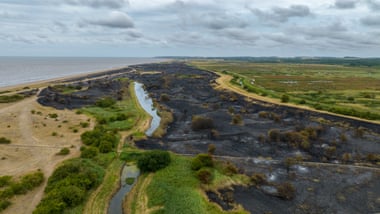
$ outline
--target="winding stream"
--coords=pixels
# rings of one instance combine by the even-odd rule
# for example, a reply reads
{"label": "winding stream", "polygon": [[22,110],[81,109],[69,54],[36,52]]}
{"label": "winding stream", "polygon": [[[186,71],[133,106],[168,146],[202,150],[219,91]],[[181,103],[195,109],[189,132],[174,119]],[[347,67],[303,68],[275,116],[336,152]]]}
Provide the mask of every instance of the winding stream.
{"label": "winding stream", "polygon": [[140,105],[148,114],[152,116],[152,120],[149,129],[144,133],[148,136],[151,136],[158,127],[159,127],[161,119],[159,115],[158,117],[157,110],[154,108],[152,99],[149,97],[148,93],[144,90],[143,85],[143,84],[137,82],[136,81],[134,85],[135,91],[135,93]]}
{"label": "winding stream", "polygon": [[[109,205],[108,212],[110,214],[123,214],[123,208],[122,210],[123,201],[126,195],[130,192],[138,177],[140,173],[138,168],[134,165],[129,166],[125,165],[123,168],[121,175],[121,187],[117,192],[112,198]],[[143,84],[135,82],[134,87],[136,96],[138,100],[140,105],[148,114],[152,116],[151,123],[149,129],[144,133],[148,136],[151,136],[158,127],[159,127],[161,118],[158,116],[157,111],[154,107],[152,99],[150,98],[148,94],[144,89]],[[126,182],[127,178],[130,179],[134,179],[134,181],[131,185]]]}
{"label": "winding stream", "polygon": [[[125,165],[123,168],[121,175],[121,186],[117,193],[112,197],[108,210],[108,214],[123,214],[123,208],[122,210],[123,201],[127,193],[130,192],[134,184],[135,184],[140,173],[138,168],[134,165],[129,166]],[[128,179],[134,179],[134,182],[131,184],[127,184],[126,180]]]}

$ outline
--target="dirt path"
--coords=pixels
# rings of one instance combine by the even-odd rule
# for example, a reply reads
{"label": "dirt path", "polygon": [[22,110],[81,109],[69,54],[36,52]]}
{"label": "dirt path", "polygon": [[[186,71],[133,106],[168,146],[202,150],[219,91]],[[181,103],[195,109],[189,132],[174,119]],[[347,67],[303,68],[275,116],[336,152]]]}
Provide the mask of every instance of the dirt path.
{"label": "dirt path", "polygon": [[221,76],[215,81],[219,84],[214,88],[217,89],[224,89],[229,90],[244,96],[250,98],[260,101],[267,102],[267,103],[277,105],[289,107],[305,110],[314,112],[336,116],[338,117],[352,119],[365,122],[379,125],[380,121],[374,121],[343,115],[332,113],[330,112],[317,110],[313,108],[306,106],[302,105],[298,105],[290,103],[283,103],[276,99],[260,96],[256,94],[248,92],[240,87],[235,85],[230,82],[231,81],[233,77],[229,75],[223,74],[217,73],[219,72],[213,72],[219,76]]}

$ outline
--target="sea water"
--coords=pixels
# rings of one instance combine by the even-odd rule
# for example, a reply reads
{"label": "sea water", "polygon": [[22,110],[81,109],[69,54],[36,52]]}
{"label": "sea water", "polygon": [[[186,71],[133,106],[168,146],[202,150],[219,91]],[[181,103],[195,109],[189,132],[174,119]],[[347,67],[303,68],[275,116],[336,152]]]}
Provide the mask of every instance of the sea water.
{"label": "sea water", "polygon": [[14,85],[46,80],[80,74],[99,71],[115,69],[132,65],[157,62],[165,61],[165,59],[153,58],[118,58],[96,57],[0,57],[0,87],[10,86]]}

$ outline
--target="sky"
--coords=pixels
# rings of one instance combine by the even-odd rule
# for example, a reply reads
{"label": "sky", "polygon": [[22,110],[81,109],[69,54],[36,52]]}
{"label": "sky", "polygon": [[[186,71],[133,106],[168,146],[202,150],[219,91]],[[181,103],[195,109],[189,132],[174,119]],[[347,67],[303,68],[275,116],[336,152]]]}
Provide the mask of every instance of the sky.
{"label": "sky", "polygon": [[119,57],[187,56],[277,56],[281,57],[304,56],[335,56],[380,57],[380,0],[231,0],[227,1],[223,0],[0,0],[0,56],[84,56]]}

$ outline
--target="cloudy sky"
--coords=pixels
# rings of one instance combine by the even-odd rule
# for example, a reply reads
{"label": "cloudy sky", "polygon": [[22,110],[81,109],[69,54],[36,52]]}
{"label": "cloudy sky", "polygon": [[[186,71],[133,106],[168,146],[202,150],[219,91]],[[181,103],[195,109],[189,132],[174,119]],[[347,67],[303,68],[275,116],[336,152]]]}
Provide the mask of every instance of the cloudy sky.
{"label": "cloudy sky", "polygon": [[158,56],[166,55],[187,56],[345,56],[380,57],[380,0],[231,0],[227,1],[223,0],[0,0],[0,55],[5,56]]}

